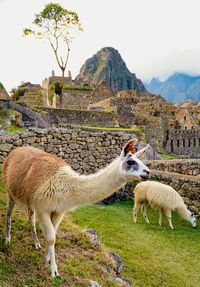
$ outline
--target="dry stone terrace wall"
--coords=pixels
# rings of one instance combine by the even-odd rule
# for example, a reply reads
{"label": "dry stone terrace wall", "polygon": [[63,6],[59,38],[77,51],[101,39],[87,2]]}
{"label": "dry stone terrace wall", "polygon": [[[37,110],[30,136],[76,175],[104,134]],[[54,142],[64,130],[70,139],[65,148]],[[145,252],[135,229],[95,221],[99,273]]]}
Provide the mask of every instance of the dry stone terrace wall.
{"label": "dry stone terrace wall", "polygon": [[171,160],[162,160],[146,161],[150,169],[162,171],[167,172],[173,172],[187,175],[191,175],[196,176],[200,175],[200,159],[175,159]]}
{"label": "dry stone terrace wall", "polygon": [[[19,146],[25,146],[29,145],[54,153],[63,158],[71,165],[73,169],[82,174],[89,174],[103,168],[115,158],[120,155],[122,146],[130,139],[135,136],[133,133],[125,132],[117,132],[82,129],[70,127],[71,128],[49,129],[32,129],[24,133],[17,133],[13,135],[1,136],[0,139],[0,163],[8,155],[11,150]],[[185,202],[200,212],[200,177],[199,173],[200,169],[200,160],[186,159],[188,160],[167,160],[145,161],[153,171],[152,172],[151,179],[163,182],[172,186],[185,198]],[[105,204],[112,201],[125,200],[133,197],[133,188],[138,183],[129,183],[109,198],[105,200]]]}
{"label": "dry stone terrace wall", "polygon": [[97,131],[86,129],[72,128],[48,129],[35,129],[35,128],[30,131],[23,133],[17,133],[13,135],[1,136],[0,139],[0,161],[1,163],[11,150],[19,146],[26,146],[30,145],[34,147],[40,148],[48,152],[51,152],[65,159],[72,167],[72,168],[80,173],[92,173],[104,167],[115,158],[120,155],[122,146],[131,138],[135,137],[134,133],[118,132]]}
{"label": "dry stone terrace wall", "polygon": [[[91,91],[77,90],[64,90],[63,97],[63,102],[62,107],[65,108],[70,108],[87,109],[87,106],[90,104],[91,100],[91,96],[90,98]],[[57,102],[59,102],[59,99],[57,99]]]}
{"label": "dry stone terrace wall", "polygon": [[112,127],[119,123],[118,122],[118,121],[116,113],[112,112],[98,111],[93,111],[74,109],[62,109],[40,108],[40,111],[47,112],[47,114],[48,122],[52,125],[64,124],[69,125],[84,125],[93,126],[108,127]]}

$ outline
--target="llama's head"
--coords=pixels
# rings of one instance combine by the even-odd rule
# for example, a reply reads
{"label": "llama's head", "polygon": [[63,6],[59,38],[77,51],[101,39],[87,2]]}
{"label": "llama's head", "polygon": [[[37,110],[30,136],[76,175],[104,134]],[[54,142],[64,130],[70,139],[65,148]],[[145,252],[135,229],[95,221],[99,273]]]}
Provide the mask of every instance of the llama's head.
{"label": "llama's head", "polygon": [[193,212],[190,212],[189,220],[191,223],[192,227],[196,227],[196,217]]}
{"label": "llama's head", "polygon": [[149,147],[148,145],[144,148],[140,150],[135,153],[135,146],[137,142],[137,139],[132,139],[123,147],[120,158],[121,158],[121,171],[122,175],[126,178],[127,181],[132,181],[144,179],[148,179],[149,177],[150,170],[149,169],[140,159],[144,154],[148,148]]}

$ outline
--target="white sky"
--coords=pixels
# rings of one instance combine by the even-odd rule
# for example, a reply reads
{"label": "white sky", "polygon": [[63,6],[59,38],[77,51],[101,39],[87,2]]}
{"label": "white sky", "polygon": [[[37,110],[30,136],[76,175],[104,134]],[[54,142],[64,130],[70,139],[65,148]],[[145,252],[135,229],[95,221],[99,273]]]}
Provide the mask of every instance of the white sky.
{"label": "white sky", "polygon": [[[103,47],[110,46],[117,49],[126,63],[131,72],[133,72],[141,79],[146,81],[153,77],[158,77],[163,78],[176,71],[180,71],[192,74],[200,74],[200,0],[87,0],[57,0],[56,2],[68,9],[75,10],[78,14],[84,28],[84,32],[77,36],[73,43],[70,59],[67,70],[71,70],[73,78],[77,75],[81,66],[86,60]],[[52,70],[54,69],[57,75],[60,75],[60,71],[57,65],[52,51],[48,43],[43,40],[38,40],[32,37],[22,37],[23,28],[31,26],[35,13],[39,13],[49,1],[43,0],[0,0],[0,80],[8,90],[19,85],[23,81],[29,81],[33,83],[41,83],[44,78],[50,76]]]}

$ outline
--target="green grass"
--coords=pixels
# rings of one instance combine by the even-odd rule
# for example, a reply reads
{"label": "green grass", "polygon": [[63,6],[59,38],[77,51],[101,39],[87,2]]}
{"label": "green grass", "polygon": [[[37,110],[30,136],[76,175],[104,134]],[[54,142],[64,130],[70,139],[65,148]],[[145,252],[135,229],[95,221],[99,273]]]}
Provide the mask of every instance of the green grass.
{"label": "green grass", "polygon": [[7,128],[8,132],[10,133],[23,132],[27,130],[26,128],[22,127],[18,127],[14,125],[9,125]]}
{"label": "green grass", "polygon": [[158,214],[154,212],[149,212],[149,218],[152,223],[151,225],[146,224],[140,214],[136,225],[132,221],[131,211],[133,206],[132,202],[120,202],[105,207],[99,206],[90,206],[81,208],[70,214],[70,216],[75,223],[85,228],[94,228],[97,230],[102,242],[111,250],[118,253],[123,259],[125,263],[125,267],[122,276],[131,279],[135,287],[159,287],[157,286],[175,287],[179,286],[184,287],[200,287],[200,226],[193,230],[190,224],[184,221],[175,215],[173,216],[174,230],[170,230],[164,219],[163,227],[157,226]]}
{"label": "green grass", "polygon": [[163,153],[160,153],[161,158],[167,160],[171,159],[175,159],[178,157],[175,156]]}
{"label": "green grass", "polygon": [[83,128],[94,129],[98,130],[113,131],[123,131],[132,132],[139,133],[143,132],[143,128],[139,126],[137,127],[132,128],[118,127],[102,127],[96,126],[98,127],[94,126],[79,126]]}
{"label": "green grass", "polygon": [[15,210],[12,222],[12,241],[10,246],[5,245],[3,239],[6,205],[6,196],[2,182],[0,180],[0,286],[5,287],[23,287],[27,286],[36,287],[51,287],[55,286],[66,287],[89,287],[88,279],[99,282],[102,287],[115,287],[119,286],[112,280],[112,274],[105,273],[103,269],[105,265],[113,266],[106,256],[104,247],[98,248],[94,248],[84,234],[80,233],[80,228],[95,228],[99,235],[101,242],[105,245],[108,250],[118,253],[125,263],[125,267],[122,276],[128,278],[133,282],[135,287],[200,287],[200,226],[193,230],[190,225],[175,215],[173,218],[174,230],[170,230],[165,220],[162,227],[157,226],[158,214],[155,212],[149,212],[149,218],[152,224],[150,225],[146,224],[139,213],[138,224],[133,224],[131,213],[133,202],[122,202],[104,206],[95,205],[83,207],[67,214],[60,227],[58,233],[56,247],[57,260],[60,272],[62,276],[62,280],[51,280],[50,276],[44,265],[44,249],[45,241],[38,227],[39,235],[43,247],[41,251],[37,251],[34,249],[29,226],[25,212],[21,207]]}
{"label": "green grass", "polygon": [[94,90],[94,88],[90,86],[84,85],[86,86],[82,85],[84,86],[79,85],[81,86],[77,85],[64,85],[63,90],[75,90],[86,91],[90,91]]}

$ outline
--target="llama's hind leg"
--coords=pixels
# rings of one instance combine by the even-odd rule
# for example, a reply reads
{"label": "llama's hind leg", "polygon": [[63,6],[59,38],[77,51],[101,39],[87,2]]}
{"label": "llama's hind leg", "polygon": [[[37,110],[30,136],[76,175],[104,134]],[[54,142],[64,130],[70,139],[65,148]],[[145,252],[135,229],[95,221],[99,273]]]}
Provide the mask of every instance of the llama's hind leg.
{"label": "llama's hind leg", "polygon": [[11,237],[11,218],[13,210],[15,205],[15,201],[9,196],[8,201],[8,203],[6,215],[6,226],[5,239],[6,243],[10,243]]}
{"label": "llama's hind leg", "polygon": [[28,214],[29,220],[31,227],[31,231],[32,233],[35,246],[36,249],[41,249],[41,246],[39,240],[37,236],[37,233],[35,223],[35,213],[29,206],[28,208]]}
{"label": "llama's hind leg", "polygon": [[163,212],[161,207],[159,210],[159,219],[158,223],[161,227],[162,223],[162,214]]}

